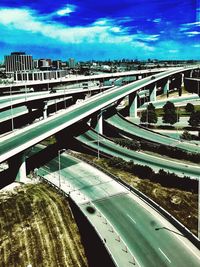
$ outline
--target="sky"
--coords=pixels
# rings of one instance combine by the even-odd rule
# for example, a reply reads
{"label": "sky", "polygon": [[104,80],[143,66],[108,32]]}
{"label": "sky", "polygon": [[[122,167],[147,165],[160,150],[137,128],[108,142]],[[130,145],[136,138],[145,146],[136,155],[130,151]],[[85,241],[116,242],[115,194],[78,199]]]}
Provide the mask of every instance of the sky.
{"label": "sky", "polygon": [[175,60],[182,59],[200,59],[200,0],[86,0],[0,0],[0,60],[3,60],[4,56],[16,51],[23,51],[33,56],[34,59],[41,58],[46,58],[66,60],[74,57],[76,61],[99,60],[130,59],[136,59],[140,60],[153,59]]}

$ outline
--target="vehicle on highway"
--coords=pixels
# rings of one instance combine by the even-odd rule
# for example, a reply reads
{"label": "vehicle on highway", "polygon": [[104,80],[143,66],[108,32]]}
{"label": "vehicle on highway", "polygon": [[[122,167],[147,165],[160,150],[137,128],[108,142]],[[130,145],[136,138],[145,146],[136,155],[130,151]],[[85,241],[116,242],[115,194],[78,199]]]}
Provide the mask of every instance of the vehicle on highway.
{"label": "vehicle on highway", "polygon": [[50,93],[56,93],[56,89],[52,89],[54,88],[50,89]]}

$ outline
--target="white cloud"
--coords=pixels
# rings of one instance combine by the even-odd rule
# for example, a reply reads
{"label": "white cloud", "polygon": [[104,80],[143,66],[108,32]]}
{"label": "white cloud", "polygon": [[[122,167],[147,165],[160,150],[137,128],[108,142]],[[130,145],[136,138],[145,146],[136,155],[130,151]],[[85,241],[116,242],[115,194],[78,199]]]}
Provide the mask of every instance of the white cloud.
{"label": "white cloud", "polygon": [[200,26],[200,22],[191,22],[193,23],[187,23],[181,25],[186,26],[192,27],[195,26]]}
{"label": "white cloud", "polygon": [[195,36],[200,35],[200,32],[196,31],[191,31],[189,32],[185,32],[185,33],[188,37],[192,37]]}
{"label": "white cloud", "polygon": [[137,40],[138,39],[142,41],[151,42],[159,40],[159,36],[161,35],[158,34],[153,34],[155,35],[149,34],[150,35],[146,34],[141,33],[143,32],[139,32],[134,36]]}
{"label": "white cloud", "polygon": [[33,11],[28,9],[0,9],[0,24],[5,26],[11,30],[20,30],[28,32],[37,33],[52,39],[55,39],[64,43],[79,43],[86,42],[90,43],[95,42],[115,43],[124,42],[132,42],[132,37],[128,35],[115,35],[122,30],[118,27],[112,27],[112,20],[101,19],[93,24],[86,27],[68,27],[60,23],[55,23],[50,20],[46,21],[46,17],[42,17],[37,14]]}
{"label": "white cloud", "polygon": [[161,22],[161,18],[157,18],[152,21],[155,23],[160,23]]}
{"label": "white cloud", "polygon": [[77,6],[76,5],[68,4],[66,6],[61,9],[56,11],[56,14],[60,16],[69,16],[69,14],[75,12],[75,11],[77,8]]}
{"label": "white cloud", "polygon": [[175,49],[171,49],[167,51],[170,53],[178,53],[180,51]]}

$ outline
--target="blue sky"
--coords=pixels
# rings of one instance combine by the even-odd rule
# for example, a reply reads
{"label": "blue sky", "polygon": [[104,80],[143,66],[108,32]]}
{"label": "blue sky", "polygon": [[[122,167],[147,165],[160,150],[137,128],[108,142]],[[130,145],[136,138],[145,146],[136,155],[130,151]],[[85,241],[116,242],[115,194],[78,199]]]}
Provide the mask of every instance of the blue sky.
{"label": "blue sky", "polygon": [[150,58],[165,59],[200,59],[200,0],[112,0],[102,1],[88,0],[58,0],[54,1],[44,0],[0,0],[0,60],[3,60],[3,56],[13,51],[24,51],[36,58],[47,58],[67,60],[72,57],[78,60],[93,60],[120,59],[124,58],[135,59],[146,59]]}

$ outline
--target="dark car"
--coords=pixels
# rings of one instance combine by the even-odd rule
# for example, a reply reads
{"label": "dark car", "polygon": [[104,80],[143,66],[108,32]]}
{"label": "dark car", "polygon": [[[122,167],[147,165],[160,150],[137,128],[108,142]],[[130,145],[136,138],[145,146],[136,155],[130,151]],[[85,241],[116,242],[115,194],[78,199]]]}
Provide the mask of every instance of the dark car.
{"label": "dark car", "polygon": [[50,89],[50,93],[56,93],[56,89]]}
{"label": "dark car", "polygon": [[155,76],[151,76],[151,80],[156,79],[156,77]]}

